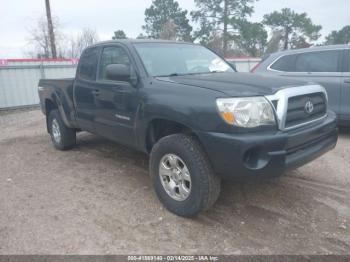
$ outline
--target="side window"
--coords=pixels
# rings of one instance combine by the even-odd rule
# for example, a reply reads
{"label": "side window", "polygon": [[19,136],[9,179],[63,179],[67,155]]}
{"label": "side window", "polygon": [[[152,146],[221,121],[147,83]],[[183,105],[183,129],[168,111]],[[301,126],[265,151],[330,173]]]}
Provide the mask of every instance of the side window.
{"label": "side window", "polygon": [[285,55],[287,56],[283,56],[280,58],[270,66],[271,69],[280,71],[285,72],[292,72],[294,71],[295,61],[296,55]]}
{"label": "side window", "polygon": [[296,60],[296,72],[338,72],[339,56],[340,52],[335,50],[336,51],[331,51],[311,52],[307,53],[299,54]]}
{"label": "side window", "polygon": [[106,75],[106,67],[111,64],[121,64],[125,65],[129,67],[130,65],[130,61],[129,57],[127,53],[122,47],[115,46],[113,47],[105,47],[103,50],[100,62],[99,69],[99,80],[107,80]]}
{"label": "side window", "polygon": [[80,59],[79,77],[86,80],[90,80],[92,81],[96,80],[96,76],[98,60],[98,55],[99,51],[98,48],[90,48],[86,50],[85,50]]}
{"label": "side window", "polygon": [[347,50],[346,51],[347,55],[345,57],[347,58],[345,59],[346,67],[345,65],[346,70],[344,71],[349,72],[350,72],[350,49],[349,49]]}

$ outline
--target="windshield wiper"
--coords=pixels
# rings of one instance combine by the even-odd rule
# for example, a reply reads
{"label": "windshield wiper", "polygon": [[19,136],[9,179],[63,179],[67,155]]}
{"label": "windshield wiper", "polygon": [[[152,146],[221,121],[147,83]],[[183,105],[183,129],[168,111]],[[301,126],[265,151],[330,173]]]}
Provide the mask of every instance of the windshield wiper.
{"label": "windshield wiper", "polygon": [[170,74],[164,75],[158,75],[154,77],[165,77],[182,76],[191,75],[204,74],[217,73],[221,73],[225,71],[215,70],[213,71],[204,72],[200,72],[184,73],[177,73],[175,72]]}
{"label": "windshield wiper", "polygon": [[154,77],[166,77],[179,76],[184,74],[174,73],[170,73],[172,74],[162,75],[158,75]]}

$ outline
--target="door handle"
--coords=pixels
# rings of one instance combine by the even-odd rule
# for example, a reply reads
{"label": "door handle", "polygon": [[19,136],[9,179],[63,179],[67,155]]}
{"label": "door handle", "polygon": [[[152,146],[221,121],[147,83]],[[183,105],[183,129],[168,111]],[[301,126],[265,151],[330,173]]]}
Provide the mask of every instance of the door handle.
{"label": "door handle", "polygon": [[350,79],[346,79],[345,78],[344,83],[350,84]]}
{"label": "door handle", "polygon": [[100,90],[96,89],[92,91],[92,94],[96,96],[98,96],[100,94]]}

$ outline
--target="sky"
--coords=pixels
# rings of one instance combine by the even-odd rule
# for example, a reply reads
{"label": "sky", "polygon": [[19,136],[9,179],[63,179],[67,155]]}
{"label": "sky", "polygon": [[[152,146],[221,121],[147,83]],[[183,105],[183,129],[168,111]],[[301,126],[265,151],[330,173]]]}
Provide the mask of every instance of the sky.
{"label": "sky", "polygon": [[[111,39],[114,31],[120,29],[124,30],[129,38],[135,37],[142,32],[141,26],[144,24],[144,10],[151,5],[153,0],[51,0],[51,8],[53,16],[58,16],[60,23],[62,32],[66,35],[73,35],[78,33],[84,28],[91,28],[96,30],[101,41]],[[33,28],[38,18],[45,15],[45,0],[0,0],[0,59],[11,58],[19,58],[24,57],[25,52],[28,51],[29,33],[30,29]],[[329,33],[333,30],[339,30],[344,26],[350,24],[349,12],[350,8],[350,0],[260,0],[254,4],[255,12],[250,19],[251,21],[258,22],[262,20],[264,14],[287,7],[291,8],[297,12],[307,12],[309,16],[315,24],[323,25],[321,41]],[[178,0],[180,7],[189,11],[195,9],[195,5],[193,0]]]}

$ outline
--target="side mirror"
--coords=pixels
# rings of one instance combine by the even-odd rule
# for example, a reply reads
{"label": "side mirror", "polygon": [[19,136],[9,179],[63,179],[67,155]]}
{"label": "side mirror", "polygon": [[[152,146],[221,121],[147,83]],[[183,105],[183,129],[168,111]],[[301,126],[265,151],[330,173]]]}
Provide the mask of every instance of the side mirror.
{"label": "side mirror", "polygon": [[129,82],[131,74],[130,73],[130,67],[127,66],[123,64],[110,64],[106,66],[106,78],[109,80],[121,81],[125,81]]}

